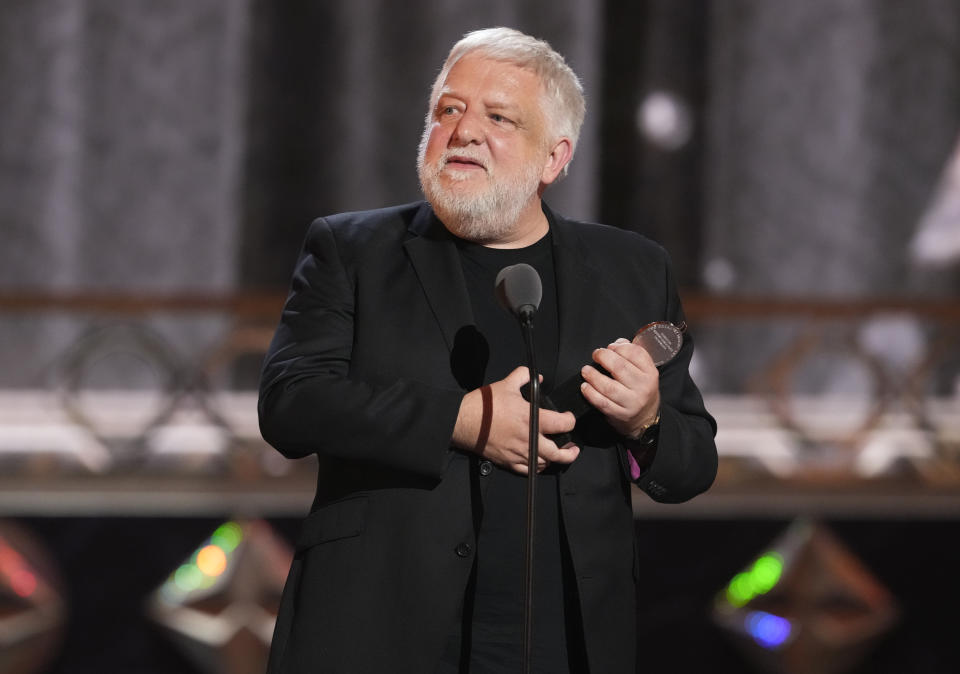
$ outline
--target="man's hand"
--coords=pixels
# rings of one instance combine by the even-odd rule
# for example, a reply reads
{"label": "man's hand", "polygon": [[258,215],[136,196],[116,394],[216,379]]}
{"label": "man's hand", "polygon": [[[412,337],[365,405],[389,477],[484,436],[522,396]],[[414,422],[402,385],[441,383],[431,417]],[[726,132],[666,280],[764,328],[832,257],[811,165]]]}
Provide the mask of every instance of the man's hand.
{"label": "man's hand", "polygon": [[[524,474],[528,473],[529,403],[521,396],[521,388],[529,382],[529,369],[525,366],[517,368],[503,379],[470,392],[463,399],[455,426],[452,441],[456,447],[476,453],[502,467]],[[546,435],[571,431],[577,422],[571,412],[562,413],[541,409],[539,418],[538,473],[551,463],[569,464],[579,456],[580,449],[572,443],[560,448]]]}
{"label": "man's hand", "polygon": [[660,408],[659,373],[646,349],[623,338],[608,346],[593,351],[593,360],[612,375],[608,377],[592,366],[586,365],[582,368],[581,373],[585,381],[580,387],[584,397],[605,416],[609,424],[622,435],[635,439],[646,426],[654,421]]}

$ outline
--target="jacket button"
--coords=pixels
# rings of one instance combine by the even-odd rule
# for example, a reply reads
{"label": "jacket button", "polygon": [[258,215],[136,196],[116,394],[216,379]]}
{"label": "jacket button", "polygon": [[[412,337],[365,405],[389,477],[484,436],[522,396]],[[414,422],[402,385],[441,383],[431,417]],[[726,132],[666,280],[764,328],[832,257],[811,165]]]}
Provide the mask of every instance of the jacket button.
{"label": "jacket button", "polygon": [[487,476],[491,474],[493,470],[493,465],[491,461],[487,460],[482,460],[479,465],[479,472],[481,476]]}
{"label": "jacket button", "polygon": [[461,542],[456,546],[455,551],[457,555],[463,558],[470,556],[472,553],[472,547],[469,543]]}

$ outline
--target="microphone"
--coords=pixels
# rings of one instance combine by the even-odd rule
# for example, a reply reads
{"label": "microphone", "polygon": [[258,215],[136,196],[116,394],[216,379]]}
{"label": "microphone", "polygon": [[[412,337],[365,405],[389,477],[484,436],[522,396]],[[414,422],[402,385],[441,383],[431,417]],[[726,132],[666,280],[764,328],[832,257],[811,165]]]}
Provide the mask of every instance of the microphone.
{"label": "microphone", "polygon": [[540,396],[538,371],[536,366],[533,333],[533,318],[542,298],[542,284],[538,272],[530,265],[522,263],[502,268],[495,279],[495,293],[501,304],[518,318],[525,343],[529,374],[528,392],[530,407],[528,449],[524,598],[523,673],[527,674],[531,671],[533,634],[533,602],[536,483],[538,454]]}
{"label": "microphone", "polygon": [[498,273],[495,282],[496,295],[502,306],[522,320],[532,320],[533,314],[537,311],[542,297],[542,283],[538,272],[530,265],[522,263],[505,267]]}

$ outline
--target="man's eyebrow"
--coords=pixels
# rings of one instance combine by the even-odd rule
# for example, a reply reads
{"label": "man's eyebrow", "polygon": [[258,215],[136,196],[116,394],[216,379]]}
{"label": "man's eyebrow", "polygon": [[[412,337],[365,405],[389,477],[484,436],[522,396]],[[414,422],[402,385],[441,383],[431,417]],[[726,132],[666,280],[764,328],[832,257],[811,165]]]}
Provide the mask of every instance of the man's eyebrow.
{"label": "man's eyebrow", "polygon": [[[520,110],[520,106],[515,102],[508,99],[496,98],[483,99],[482,104],[487,108],[491,108],[516,111]],[[451,98],[460,101],[466,100],[462,95],[458,94],[456,90],[452,89],[442,89],[438,94],[437,99],[438,103],[442,98]]]}
{"label": "man's eyebrow", "polygon": [[514,102],[500,99],[486,99],[484,102],[484,106],[489,109],[495,109],[517,111],[521,109],[519,105]]}
{"label": "man's eyebrow", "polygon": [[445,97],[455,98],[462,101],[462,97],[453,89],[445,87],[439,91],[437,96],[438,100]]}

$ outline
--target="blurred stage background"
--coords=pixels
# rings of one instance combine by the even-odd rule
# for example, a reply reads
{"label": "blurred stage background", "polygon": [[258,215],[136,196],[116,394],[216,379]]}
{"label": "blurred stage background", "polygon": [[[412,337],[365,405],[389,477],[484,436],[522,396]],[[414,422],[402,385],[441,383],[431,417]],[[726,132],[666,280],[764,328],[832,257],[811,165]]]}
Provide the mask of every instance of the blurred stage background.
{"label": "blurred stage background", "polygon": [[313,462],[287,462],[261,443],[255,419],[255,380],[306,225],[318,215],[417,200],[414,160],[429,85],[450,45],[470,28],[507,24],[548,39],[584,78],[589,118],[569,177],[546,196],[563,213],[644,232],[671,250],[698,348],[694,372],[720,425],[721,470],[713,490],[687,505],[659,506],[637,492],[635,506],[646,589],[640,615],[646,666],[670,672],[957,672],[960,660],[954,634],[960,600],[960,188],[960,4],[947,0],[769,0],[586,2],[579,0],[272,2],[265,0],[5,0],[0,6],[0,510],[0,673],[260,672],[291,544],[312,497]]}

